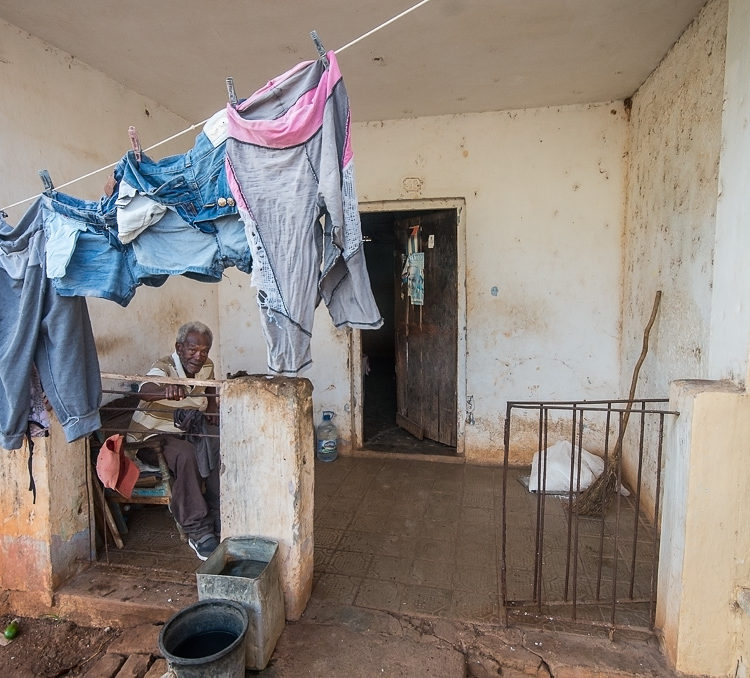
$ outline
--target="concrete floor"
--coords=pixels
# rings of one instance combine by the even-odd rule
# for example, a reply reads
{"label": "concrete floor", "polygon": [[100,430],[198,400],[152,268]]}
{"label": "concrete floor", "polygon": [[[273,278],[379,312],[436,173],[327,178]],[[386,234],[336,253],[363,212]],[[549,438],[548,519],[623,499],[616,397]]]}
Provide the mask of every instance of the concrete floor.
{"label": "concrete floor", "polygon": [[332,464],[316,468],[315,520],[316,554],[314,598],[344,604],[376,609],[495,623],[501,620],[498,555],[499,551],[501,484],[501,469],[415,460],[363,459],[345,457]]}
{"label": "concrete floor", "polygon": [[[488,676],[673,676],[653,635],[623,630],[610,641],[602,627],[577,625],[544,617],[543,625],[532,621],[532,615],[518,608],[513,627],[506,629],[500,584],[502,469],[426,461],[425,457],[397,458],[384,454],[372,458],[344,456],[330,464],[316,463],[315,516],[316,560],[312,598],[300,622],[288,624],[263,675],[282,678],[309,676],[424,676],[484,678]],[[115,549],[110,542],[99,563],[55,594],[59,611],[100,622],[115,616],[122,625],[132,627],[87,675],[119,677],[136,660],[149,669],[149,678],[165,668],[154,642],[164,619],[197,599],[194,572],[200,562],[178,534],[170,514],[162,507],[142,507],[131,510],[124,550]],[[509,592],[522,600],[533,581],[533,540],[528,536],[536,515],[536,500],[519,481],[524,470],[513,470],[508,482]],[[551,595],[560,576],[559,548],[567,536],[567,514],[562,499],[546,497],[545,591]],[[578,555],[580,590],[590,597],[591,550],[583,547]],[[592,620],[606,619],[598,605],[580,607]],[[654,537],[647,530],[640,529],[645,554]],[[563,619],[570,606],[556,606],[553,612]],[[611,541],[611,524],[604,521],[605,537]],[[588,525],[599,536],[601,522]],[[588,528],[579,526],[582,539]],[[637,579],[638,587],[651,584]]]}
{"label": "concrete floor", "polygon": [[[504,623],[501,585],[502,469],[389,457],[382,455],[375,458],[342,457],[330,464],[317,462],[315,494],[315,567],[313,597],[316,601],[378,610],[494,624]],[[610,510],[604,520],[579,517],[577,565],[575,569],[576,619],[606,623],[611,621],[613,567],[617,563],[618,598],[627,598],[633,571],[633,601],[619,601],[616,616],[617,624],[648,628],[651,575],[655,545],[653,531],[643,518],[636,516],[632,498],[621,498],[618,542],[615,548],[615,510]],[[565,619],[572,617],[572,605],[564,604],[565,572],[568,564],[568,600],[573,599],[573,549],[566,563],[568,532],[567,498],[549,495],[545,499],[545,528],[542,571],[543,605],[532,605],[537,495],[529,493],[521,482],[526,469],[511,469],[508,482],[507,569],[508,599],[515,602],[510,613],[517,618],[539,612],[549,625],[549,617]],[[171,580],[190,583],[198,561],[192,550],[180,539],[170,514],[163,506],[134,506],[127,515],[130,531],[124,537],[126,549],[115,549],[111,543],[99,559],[124,570],[142,568]],[[637,547],[633,552],[634,520],[638,521]],[[601,576],[598,567],[600,546],[603,550]],[[574,523],[570,531],[573,544],[576,532]]]}
{"label": "concrete floor", "polygon": [[[316,554],[314,598],[359,607],[493,624],[503,621],[502,591],[500,582],[502,530],[502,469],[411,460],[359,459],[348,457],[316,469]],[[618,625],[647,628],[650,621],[651,576],[655,546],[653,530],[636,512],[632,497],[620,499],[618,525],[614,505],[602,519],[582,518],[570,524],[567,497],[545,496],[545,531],[542,549],[542,605],[528,604],[533,595],[537,495],[529,493],[521,480],[527,469],[511,469],[508,477],[507,566],[508,599],[516,602],[510,613],[517,617],[537,612],[549,623],[549,618],[573,619],[573,605],[565,602],[565,576],[568,569],[568,602],[576,598],[575,620],[611,623],[614,568],[616,563],[618,601],[615,620]],[[634,593],[630,597],[631,573]],[[569,526],[571,548],[568,556]]]}

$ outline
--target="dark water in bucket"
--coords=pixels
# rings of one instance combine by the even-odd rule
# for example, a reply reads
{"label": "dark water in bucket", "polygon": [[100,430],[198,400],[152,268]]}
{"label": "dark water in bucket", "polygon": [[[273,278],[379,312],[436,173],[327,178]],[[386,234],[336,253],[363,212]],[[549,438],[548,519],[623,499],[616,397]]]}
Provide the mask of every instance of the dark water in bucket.
{"label": "dark water in bucket", "polygon": [[257,578],[268,565],[268,562],[259,560],[248,559],[246,560],[229,560],[219,574],[227,576],[233,576],[249,578]]}
{"label": "dark water in bucket", "polygon": [[238,638],[237,634],[231,632],[218,630],[220,631],[210,631],[189,636],[179,643],[171,652],[174,656],[186,659],[197,659],[210,656],[219,652],[229,646]]}

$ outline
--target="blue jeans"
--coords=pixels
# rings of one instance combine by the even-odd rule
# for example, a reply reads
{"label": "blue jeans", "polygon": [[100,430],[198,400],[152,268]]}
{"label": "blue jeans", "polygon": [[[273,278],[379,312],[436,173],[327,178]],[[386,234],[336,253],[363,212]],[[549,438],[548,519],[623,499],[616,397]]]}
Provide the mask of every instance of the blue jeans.
{"label": "blue jeans", "polygon": [[251,270],[252,259],[243,224],[237,215],[220,218],[212,222],[215,232],[208,233],[189,225],[175,211],[169,210],[161,219],[144,230],[132,243],[139,269],[151,275],[165,274],[172,275],[180,274],[204,282],[217,282],[221,280],[224,269],[233,266],[248,274]]}
{"label": "blue jeans", "polygon": [[36,365],[42,387],[63,429],[68,442],[89,434],[100,427],[99,408],[101,397],[101,384],[98,359],[85,299],[81,297],[64,298],[58,295],[46,275],[46,241],[42,227],[41,199],[37,199],[14,228],[0,217],[0,298],[2,302],[0,329],[0,363],[4,372],[0,384],[0,446],[6,449],[19,449],[28,426],[32,366]]}
{"label": "blue jeans", "polygon": [[41,210],[45,234],[47,238],[47,268],[57,293],[62,296],[87,296],[104,298],[126,307],[140,284],[159,286],[166,281],[167,275],[153,275],[139,266],[132,245],[123,245],[116,237],[116,214],[114,203],[103,199],[99,202],[87,201],[55,191],[50,191],[41,196]]}
{"label": "blue jeans", "polygon": [[225,164],[226,153],[224,141],[215,147],[204,132],[197,135],[193,148],[186,153],[167,157],[155,162],[143,154],[138,162],[131,150],[122,158],[115,171],[115,176],[125,181],[145,196],[176,211],[183,220],[203,231],[211,233],[217,229],[211,222],[221,217],[237,214],[237,208],[227,180]]}

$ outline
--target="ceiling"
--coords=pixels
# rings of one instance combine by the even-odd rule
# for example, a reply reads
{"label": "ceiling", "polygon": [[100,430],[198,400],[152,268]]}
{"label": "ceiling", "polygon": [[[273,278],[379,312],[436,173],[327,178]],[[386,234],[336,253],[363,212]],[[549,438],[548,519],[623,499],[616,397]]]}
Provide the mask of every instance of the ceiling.
{"label": "ceiling", "polygon": [[[700,10],[706,0],[431,0],[339,54],[338,58],[349,94],[354,119],[360,121],[607,101],[628,97],[637,89]],[[133,90],[151,98],[193,123],[207,118],[226,103],[225,77],[233,76],[239,97],[244,97],[300,61],[315,58],[317,53],[308,33],[316,29],[326,49],[337,49],[416,4],[418,0],[381,0],[377,2],[257,0],[0,0],[0,17],[72,55]]]}

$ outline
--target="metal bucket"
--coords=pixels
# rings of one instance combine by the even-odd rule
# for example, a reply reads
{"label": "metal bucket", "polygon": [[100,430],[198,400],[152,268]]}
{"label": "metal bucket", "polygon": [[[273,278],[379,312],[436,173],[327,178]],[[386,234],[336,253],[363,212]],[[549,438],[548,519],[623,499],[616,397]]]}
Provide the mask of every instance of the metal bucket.
{"label": "metal bucket", "polygon": [[207,599],[195,603],[178,612],[169,619],[159,634],[158,645],[172,672],[179,678],[243,678],[245,674],[245,641],[248,625],[248,615],[242,605],[233,601]]}
{"label": "metal bucket", "polygon": [[279,546],[277,541],[260,537],[247,536],[225,538],[219,546],[199,568],[196,573],[199,599],[223,599],[235,601],[242,604],[248,614],[249,624],[246,640],[246,669],[263,670],[271,657],[278,639],[284,629],[285,621],[284,599],[281,584]]}

